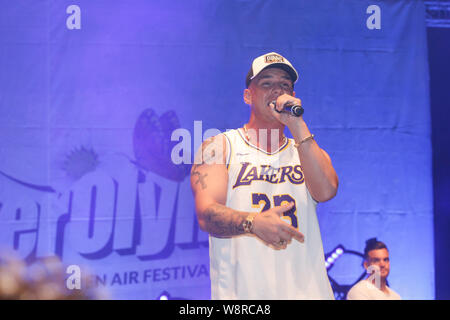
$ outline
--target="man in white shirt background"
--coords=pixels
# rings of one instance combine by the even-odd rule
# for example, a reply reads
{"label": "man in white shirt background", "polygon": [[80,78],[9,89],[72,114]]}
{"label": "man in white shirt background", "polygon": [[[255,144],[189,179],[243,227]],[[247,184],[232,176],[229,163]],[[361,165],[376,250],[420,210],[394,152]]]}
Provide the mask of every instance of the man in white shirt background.
{"label": "man in white shirt background", "polygon": [[367,278],[360,281],[353,286],[349,291],[347,295],[347,300],[399,300],[401,299],[400,295],[387,286],[387,280],[390,270],[390,263],[389,252],[386,245],[383,242],[379,241],[375,238],[372,238],[366,241],[366,246],[364,252],[364,262],[363,264],[369,275]]}

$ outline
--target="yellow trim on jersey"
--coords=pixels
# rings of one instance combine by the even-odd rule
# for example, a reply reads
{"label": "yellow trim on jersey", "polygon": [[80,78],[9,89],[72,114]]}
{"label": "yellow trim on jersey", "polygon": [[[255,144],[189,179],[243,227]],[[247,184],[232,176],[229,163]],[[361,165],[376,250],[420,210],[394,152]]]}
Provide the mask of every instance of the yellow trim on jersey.
{"label": "yellow trim on jersey", "polygon": [[229,168],[229,166],[231,162],[232,154],[232,146],[230,138],[227,135],[225,131],[224,135],[226,139],[227,140],[230,147],[229,150],[230,153],[231,154],[227,155],[227,159],[228,157],[229,156],[229,159],[225,160],[227,161],[226,165],[227,171]]}
{"label": "yellow trim on jersey", "polygon": [[[252,198],[251,204],[252,208],[259,209],[261,213],[267,206],[267,210],[270,209],[271,205],[269,197],[264,193],[253,193],[251,194]],[[258,196],[264,195],[266,197],[259,198],[259,200],[257,204],[255,204],[253,198],[255,195]],[[263,205],[262,209],[261,206],[261,205]]]}
{"label": "yellow trim on jersey", "polygon": [[273,155],[274,155],[284,150],[289,145],[290,141],[290,139],[286,138],[286,142],[277,150],[273,152],[268,152],[252,144],[248,141],[246,139],[242,134],[241,132],[241,128],[237,129],[237,130],[241,138],[247,145],[248,146],[258,150],[270,156]]}
{"label": "yellow trim on jersey", "polygon": [[253,203],[251,204],[252,208],[257,209],[261,209],[262,202],[266,203],[265,202],[262,198],[261,200],[259,200],[258,204],[253,204]]}
{"label": "yellow trim on jersey", "polygon": [[291,141],[290,140],[292,139],[287,138],[287,141],[284,146],[281,147],[278,152],[280,152],[284,150],[286,148],[287,148]]}

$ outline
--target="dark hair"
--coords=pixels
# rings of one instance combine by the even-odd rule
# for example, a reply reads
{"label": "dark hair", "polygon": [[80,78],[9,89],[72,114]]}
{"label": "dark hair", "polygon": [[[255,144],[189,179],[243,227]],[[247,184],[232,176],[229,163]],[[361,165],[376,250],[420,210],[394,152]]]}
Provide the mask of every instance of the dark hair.
{"label": "dark hair", "polygon": [[382,242],[377,240],[377,238],[371,238],[367,240],[366,241],[366,245],[364,251],[364,259],[367,260],[368,258],[368,253],[373,250],[382,249],[386,249],[387,251],[387,247],[386,244]]}

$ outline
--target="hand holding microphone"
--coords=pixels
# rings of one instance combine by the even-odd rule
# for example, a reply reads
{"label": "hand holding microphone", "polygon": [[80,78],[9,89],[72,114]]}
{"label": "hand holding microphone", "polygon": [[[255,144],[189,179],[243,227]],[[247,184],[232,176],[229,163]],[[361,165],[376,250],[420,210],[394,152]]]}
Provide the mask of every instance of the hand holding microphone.
{"label": "hand holding microphone", "polygon": [[[276,109],[276,107],[273,109],[277,112],[280,113],[285,113],[291,115],[295,117],[300,117],[304,112],[303,106],[294,104],[294,105],[285,104],[283,107],[284,108],[280,111]],[[272,105],[276,106],[276,101],[273,101],[269,104],[274,104]]]}

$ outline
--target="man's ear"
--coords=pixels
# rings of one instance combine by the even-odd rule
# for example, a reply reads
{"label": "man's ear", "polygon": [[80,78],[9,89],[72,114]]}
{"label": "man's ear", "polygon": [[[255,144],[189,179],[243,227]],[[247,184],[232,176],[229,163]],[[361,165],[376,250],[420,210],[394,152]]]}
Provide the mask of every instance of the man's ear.
{"label": "man's ear", "polygon": [[251,100],[252,102],[251,96],[251,92],[248,88],[246,89],[245,89],[243,94],[244,102],[249,105],[251,105]]}
{"label": "man's ear", "polygon": [[295,91],[293,91],[292,96],[295,97]]}
{"label": "man's ear", "polygon": [[367,261],[364,261],[363,265],[366,270],[368,269],[369,265]]}

